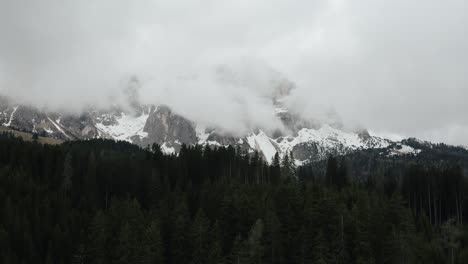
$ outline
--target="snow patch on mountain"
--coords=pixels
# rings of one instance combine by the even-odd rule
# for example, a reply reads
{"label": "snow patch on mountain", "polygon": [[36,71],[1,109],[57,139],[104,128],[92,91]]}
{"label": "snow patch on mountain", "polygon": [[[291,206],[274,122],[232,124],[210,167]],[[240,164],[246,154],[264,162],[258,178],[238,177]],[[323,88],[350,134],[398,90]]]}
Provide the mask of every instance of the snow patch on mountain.
{"label": "snow patch on mountain", "polygon": [[14,114],[15,114],[19,106],[15,106],[17,107],[14,107],[12,112],[11,114],[8,122],[3,124],[5,126],[9,127],[11,124],[14,118]]}
{"label": "snow patch on mountain", "polygon": [[281,157],[288,153],[293,152],[296,163],[304,164],[304,162],[323,159],[327,158],[330,155],[344,155],[356,150],[372,148],[387,148],[392,142],[386,139],[377,137],[365,136],[361,134],[353,132],[348,132],[325,124],[317,129],[302,128],[295,136],[291,135],[276,139],[280,150],[280,155]]}
{"label": "snow patch on mountain", "polygon": [[[290,135],[281,137],[274,139],[261,130],[256,133],[251,133],[244,137],[237,139],[234,144],[247,147],[247,152],[251,154],[258,151],[267,163],[271,163],[276,153],[282,158],[287,154],[292,152],[295,159],[296,165],[301,165],[314,160],[318,160],[326,158],[330,155],[343,155],[355,150],[373,148],[386,148],[394,142],[389,140],[360,133],[350,132],[335,128],[329,125],[323,125],[317,129],[302,128],[296,135]],[[216,141],[208,140],[211,134],[206,131],[205,127],[198,125],[196,126],[197,142],[201,145],[209,145],[221,147],[228,147],[224,145]]]}
{"label": "snow patch on mountain", "polygon": [[196,135],[198,140],[198,144],[203,145],[206,143],[208,138],[210,134],[208,133],[206,133],[206,127],[198,124],[195,129],[196,131]]}
{"label": "snow patch on mountain", "polygon": [[257,150],[258,152],[262,153],[264,157],[266,162],[270,163],[277,152],[277,148],[275,147],[276,143],[272,140],[262,131],[261,130],[258,134],[254,134],[247,136],[247,141],[249,145],[253,150]]}
{"label": "snow patch on mountain", "polygon": [[57,119],[57,123],[53,121],[50,117],[47,117],[49,121],[53,124],[55,128],[67,138],[70,139],[70,136],[65,133],[65,131],[61,128],[59,124],[60,120],[60,119],[61,118]]}
{"label": "snow patch on mountain", "polygon": [[44,131],[46,131],[46,133],[50,135],[53,134],[53,130],[52,130],[48,128],[44,128]]}
{"label": "snow patch on mountain", "polygon": [[[339,144],[346,148],[353,149],[368,148],[368,145],[365,140],[361,138],[358,134],[354,133],[347,132],[332,127],[328,125],[324,125],[318,129],[310,129],[304,128],[299,131],[297,137],[289,136],[285,137],[279,144],[280,148],[284,151],[290,151],[292,147],[298,144],[312,142],[319,143],[321,147],[328,148],[336,148],[338,144]],[[382,139],[372,143],[374,143],[374,147],[379,148],[384,148],[390,145],[387,140]]]}
{"label": "snow patch on mountain", "polygon": [[149,113],[143,113],[139,116],[135,116],[127,114],[123,112],[119,116],[115,117],[115,124],[109,125],[104,125],[101,119],[105,119],[107,116],[104,115],[103,117],[99,119],[101,122],[96,124],[96,128],[113,139],[125,141],[132,142],[131,138],[135,135],[141,137],[139,138],[144,138],[148,136],[148,133],[143,131],[144,127],[149,116]]}
{"label": "snow patch on mountain", "polygon": [[416,149],[410,146],[401,144],[397,144],[394,148],[391,149],[389,154],[388,155],[388,156],[403,155],[407,155],[411,154],[412,155],[416,155],[420,153],[421,151],[420,149]]}
{"label": "snow patch on mountain", "polygon": [[176,151],[174,147],[168,146],[167,142],[165,142],[160,148],[163,153],[167,155],[172,155],[176,153]]}

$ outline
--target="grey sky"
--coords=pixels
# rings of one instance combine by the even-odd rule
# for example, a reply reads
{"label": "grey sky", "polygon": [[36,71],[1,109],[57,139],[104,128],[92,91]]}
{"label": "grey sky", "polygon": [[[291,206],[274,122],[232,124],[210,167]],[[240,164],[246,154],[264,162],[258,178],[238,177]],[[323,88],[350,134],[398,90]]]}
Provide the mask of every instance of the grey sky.
{"label": "grey sky", "polygon": [[[54,107],[67,107],[76,110],[89,103],[106,104],[111,96],[119,92],[130,76],[136,75],[143,81],[142,97],[146,102],[167,103],[180,113],[206,123],[218,123],[228,130],[248,130],[252,124],[273,128],[279,125],[271,115],[271,105],[262,97],[270,78],[279,78],[264,71],[263,66],[275,69],[298,85],[288,102],[290,106],[310,117],[320,117],[333,106],[348,126],[360,125],[382,134],[395,134],[451,143],[468,145],[468,41],[468,2],[460,0],[443,0],[410,1],[398,0],[324,1],[274,0],[136,1],[110,0],[76,1],[42,0],[0,0],[0,91],[33,103]],[[227,65],[252,82],[244,85],[228,85],[217,82],[212,71],[220,65]]]}

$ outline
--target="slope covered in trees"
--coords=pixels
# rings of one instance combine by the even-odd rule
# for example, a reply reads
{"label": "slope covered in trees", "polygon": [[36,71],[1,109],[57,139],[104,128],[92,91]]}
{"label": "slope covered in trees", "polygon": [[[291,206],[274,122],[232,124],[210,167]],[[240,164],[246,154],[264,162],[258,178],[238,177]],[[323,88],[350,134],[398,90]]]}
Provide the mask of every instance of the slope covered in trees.
{"label": "slope covered in trees", "polygon": [[430,167],[417,162],[384,160],[367,167],[366,173],[357,177],[363,161],[358,159],[331,158],[323,165],[295,168],[291,162],[291,157],[280,161],[277,155],[270,167],[257,154],[247,155],[231,147],[215,149],[183,146],[178,156],[163,155],[156,146],[144,150],[128,143],[99,140],[72,142],[56,146],[25,142],[8,134],[1,134],[0,140],[0,263],[468,263],[468,229],[466,224],[468,211],[467,180],[459,162]]}

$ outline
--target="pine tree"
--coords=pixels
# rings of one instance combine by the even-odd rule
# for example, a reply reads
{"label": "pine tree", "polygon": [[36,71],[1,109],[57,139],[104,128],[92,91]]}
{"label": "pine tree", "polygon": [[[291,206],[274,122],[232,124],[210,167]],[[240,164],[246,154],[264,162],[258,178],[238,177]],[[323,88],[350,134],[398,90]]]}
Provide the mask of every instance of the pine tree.
{"label": "pine tree", "polygon": [[149,264],[164,263],[163,258],[163,252],[161,232],[161,226],[159,221],[157,218],[152,220],[146,228],[143,235],[143,241],[142,245],[144,248],[144,254],[142,259],[142,263]]}
{"label": "pine tree", "polygon": [[219,225],[218,221],[216,221],[212,228],[210,232],[211,243],[209,248],[208,257],[206,263],[209,264],[218,264],[222,263],[222,251],[220,234]]}
{"label": "pine tree", "polygon": [[286,153],[283,157],[283,159],[281,163],[281,175],[283,179],[290,179],[294,177],[295,177],[295,168],[294,159],[292,155],[292,152],[288,153],[290,154]]}
{"label": "pine tree", "polygon": [[262,259],[264,247],[263,246],[262,241],[264,229],[264,225],[262,220],[258,219],[252,227],[249,233],[249,235],[246,242],[246,246],[248,251],[248,262],[245,263],[262,263]]}
{"label": "pine tree", "polygon": [[106,215],[102,212],[98,211],[95,215],[91,223],[89,238],[87,245],[86,253],[88,261],[92,263],[106,263],[110,256],[109,257],[107,226],[107,219]]}
{"label": "pine tree", "polygon": [[281,253],[282,249],[281,242],[282,241],[280,228],[281,226],[278,218],[273,208],[268,208],[267,215],[265,221],[265,227],[263,239],[264,249],[264,263],[269,263],[273,264],[277,263],[281,263]]}
{"label": "pine tree", "polygon": [[206,263],[208,257],[209,247],[209,220],[202,209],[199,209],[195,217],[191,230],[191,241],[193,245],[193,251],[191,261],[195,264],[199,264]]}
{"label": "pine tree", "polygon": [[370,264],[375,262],[372,252],[370,230],[369,231],[370,219],[370,214],[371,214],[369,202],[367,195],[364,193],[360,192],[356,194],[357,198],[356,202],[353,206],[350,212],[350,216],[353,220],[351,224],[353,229],[354,236],[352,245],[351,254],[357,263],[368,263]]}
{"label": "pine tree", "polygon": [[83,196],[85,197],[84,203],[85,202],[84,206],[88,208],[96,207],[97,203],[97,183],[96,179],[97,175],[96,176],[97,170],[97,164],[96,157],[94,152],[91,152],[88,161],[87,171],[84,177],[84,190],[86,191],[87,195]]}
{"label": "pine tree", "polygon": [[124,264],[127,263],[137,263],[137,258],[135,254],[136,253],[134,249],[135,244],[138,244],[138,239],[135,238],[134,233],[132,226],[127,222],[123,226],[118,235],[118,245],[115,251],[117,255],[116,263]]}
{"label": "pine tree", "polygon": [[279,154],[277,151],[273,158],[272,163],[270,167],[270,179],[271,183],[276,184],[280,181],[281,175],[281,167]]}
{"label": "pine tree", "polygon": [[172,213],[171,220],[170,240],[170,244],[171,258],[173,263],[189,263],[192,255],[191,251],[190,230],[190,217],[186,202],[184,197],[179,198]]}
{"label": "pine tree", "polygon": [[250,263],[249,260],[249,253],[246,244],[242,238],[241,235],[237,235],[235,239],[231,251],[230,255],[227,261],[228,264],[246,264]]}
{"label": "pine tree", "polygon": [[148,196],[149,202],[149,207],[152,208],[157,208],[159,204],[159,203],[162,198],[164,194],[164,188],[162,184],[160,175],[159,170],[158,170],[154,168],[151,171],[151,176],[149,182],[149,192]]}
{"label": "pine tree", "polygon": [[326,183],[328,187],[333,187],[337,185],[338,171],[338,164],[336,158],[335,158],[332,156],[330,156],[327,163],[326,179]]}
{"label": "pine tree", "polygon": [[348,174],[345,160],[343,159],[340,164],[337,174],[336,185],[338,188],[340,190],[346,186],[348,185]]}
{"label": "pine tree", "polygon": [[441,228],[442,237],[441,238],[443,246],[447,249],[448,253],[448,256],[447,263],[451,263],[451,264],[455,263],[455,259],[457,255],[460,244],[459,239],[458,239],[462,233],[459,227],[454,224],[457,220],[453,220],[451,221],[447,221],[449,222],[443,224]]}
{"label": "pine tree", "polygon": [[65,157],[64,164],[63,175],[63,179],[61,187],[63,188],[63,190],[67,191],[71,188],[73,175],[72,156],[71,152],[68,152]]}
{"label": "pine tree", "polygon": [[326,241],[324,237],[323,232],[324,231],[320,230],[317,235],[314,241],[312,254],[313,256],[313,263],[322,264],[330,263],[329,261],[328,254],[328,250],[326,246]]}

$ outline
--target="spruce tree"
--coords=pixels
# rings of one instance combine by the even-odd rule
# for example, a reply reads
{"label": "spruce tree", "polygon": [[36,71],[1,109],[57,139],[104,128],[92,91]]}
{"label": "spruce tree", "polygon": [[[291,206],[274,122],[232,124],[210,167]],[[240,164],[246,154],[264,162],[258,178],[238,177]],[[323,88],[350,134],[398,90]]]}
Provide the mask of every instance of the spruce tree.
{"label": "spruce tree", "polygon": [[249,235],[246,241],[246,245],[248,252],[248,262],[245,263],[256,263],[254,264],[262,263],[262,258],[264,251],[264,247],[262,243],[262,241],[264,230],[264,225],[262,220],[258,219],[252,227],[249,233]]}
{"label": "spruce tree", "polygon": [[326,183],[328,187],[333,187],[337,186],[338,170],[338,165],[336,157],[330,156],[327,163],[326,178]]}
{"label": "spruce tree", "polygon": [[213,225],[210,231],[210,239],[211,241],[209,249],[208,256],[206,263],[209,264],[218,264],[222,263],[222,258],[223,254],[221,244],[220,231],[219,227],[219,223],[217,220]]}
{"label": "spruce tree", "polygon": [[294,176],[295,178],[295,168],[294,159],[292,155],[292,152],[288,153],[285,153],[282,160],[281,165],[281,175],[283,179],[292,179]]}
{"label": "spruce tree", "polygon": [[207,261],[210,243],[209,245],[209,220],[202,209],[199,209],[196,215],[192,225],[191,232],[191,241],[193,245],[193,250],[192,255],[191,262],[195,264],[199,264],[206,263]]}
{"label": "spruce tree", "polygon": [[143,252],[144,254],[142,259],[142,263],[147,264],[151,264],[164,263],[163,254],[162,238],[161,233],[161,228],[160,221],[156,218],[151,220],[149,224],[146,228],[143,235],[143,239],[142,246],[144,247]]}
{"label": "spruce tree", "polygon": [[171,229],[169,230],[170,238],[170,255],[172,263],[189,263],[192,255],[192,252],[190,236],[190,216],[185,198],[186,197],[181,196],[176,203],[171,215]]}

